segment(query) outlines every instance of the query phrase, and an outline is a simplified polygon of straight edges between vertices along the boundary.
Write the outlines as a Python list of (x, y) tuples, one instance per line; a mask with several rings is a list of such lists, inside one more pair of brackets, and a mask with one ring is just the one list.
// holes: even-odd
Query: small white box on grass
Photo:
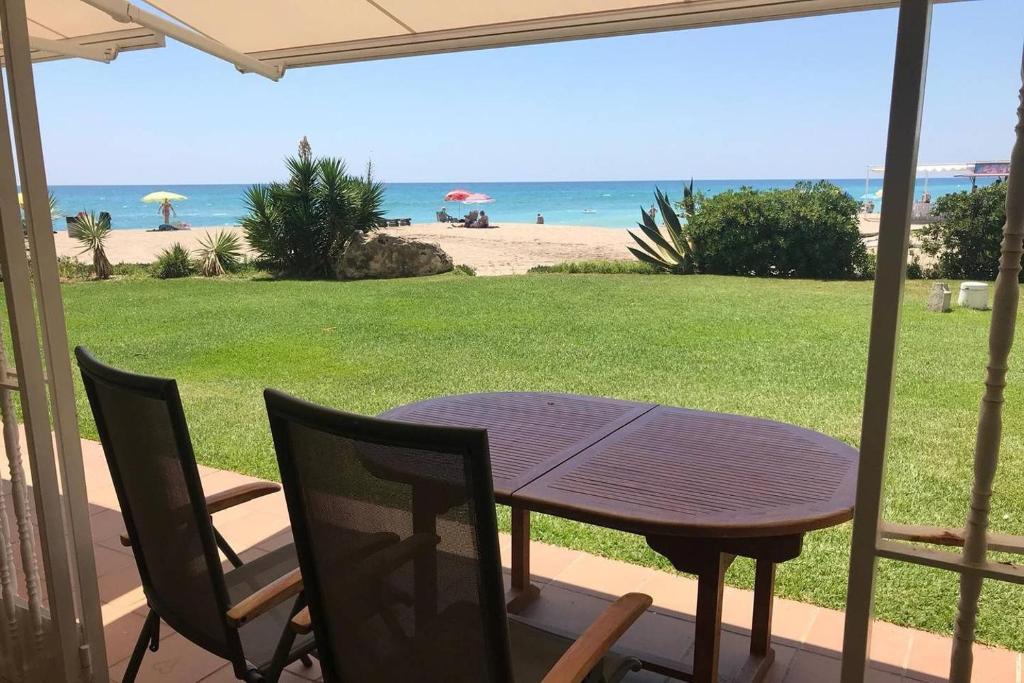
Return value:
[(958, 301), (958, 305), (962, 307), (978, 310), (988, 310), (988, 283), (970, 281), (961, 283)]

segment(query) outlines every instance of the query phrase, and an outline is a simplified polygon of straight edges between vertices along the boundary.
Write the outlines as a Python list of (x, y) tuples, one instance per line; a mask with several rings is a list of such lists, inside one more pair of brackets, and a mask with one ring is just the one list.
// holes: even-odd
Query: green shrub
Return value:
[(863, 277), (868, 267), (867, 252), (859, 233), (857, 201), (833, 184), (823, 181), (815, 184), (802, 182), (792, 189), (759, 191), (746, 187), (702, 199), (697, 210), (687, 224), (688, 233), (694, 244), (698, 271), (711, 274), (834, 279)]
[(236, 234), (220, 231), (215, 234), (209, 233), (199, 240), (199, 247), (197, 251), (199, 272), (206, 277), (214, 277), (237, 271), (241, 263), (242, 251), (240, 239)]
[(922, 249), (927, 253), (937, 257), (936, 270), (939, 277), (954, 279), (994, 280), (998, 273), (1001, 239), (1005, 221), (1006, 183), (997, 183), (971, 192), (960, 192), (946, 195), (937, 199), (933, 208), (933, 215), (937, 220), (922, 230)]
[(347, 239), (356, 231), (372, 231), (382, 217), (383, 185), (373, 180), (371, 166), (364, 177), (348, 175), (344, 162), (339, 159), (299, 157), (285, 160), (291, 178), (285, 183), (251, 186), (245, 196), (248, 215), (241, 220), (249, 245), (257, 252), (259, 260), (269, 269), (281, 275), (304, 277), (323, 277), (333, 274), (333, 260)]
[(129, 279), (136, 280), (151, 277), (153, 268), (153, 264), (133, 263), (119, 263), (113, 265), (113, 269), (112, 274), (121, 279)]
[(161, 252), (153, 266), (153, 271), (155, 276), (162, 279), (180, 278), (192, 275), (195, 269), (190, 252), (177, 242)]
[(75, 257), (69, 256), (62, 256), (57, 259), (58, 276), (62, 280), (84, 280), (92, 277), (92, 267), (79, 261)]
[(528, 273), (604, 274), (656, 274), (663, 272), (650, 264), (639, 261), (591, 260), (587, 261), (580, 261), (564, 262), (552, 265), (541, 265), (530, 268)]
[(454, 266), (454, 272), (461, 275), (476, 276), (477, 272), (475, 268), (467, 264), (458, 264)]

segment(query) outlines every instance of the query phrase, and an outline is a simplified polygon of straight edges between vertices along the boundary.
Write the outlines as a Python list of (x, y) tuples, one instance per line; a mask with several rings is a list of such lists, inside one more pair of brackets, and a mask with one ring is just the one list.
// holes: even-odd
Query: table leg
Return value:
[[(413, 561), (414, 581), (414, 611), (417, 628), (427, 625), (435, 619), (437, 612), (438, 589), (437, 584), (437, 552), (435, 547), (430, 551), (417, 553)], [(432, 492), (423, 486), (414, 486), (412, 491), (413, 525), (414, 533), (436, 534), (437, 505)]]
[(753, 612), (751, 632), (750, 654), (761, 657), (766, 656), (771, 648), (771, 626), (774, 592), (775, 570), (775, 564), (767, 559), (758, 559), (756, 562)]
[(511, 588), (506, 595), (506, 608), (508, 612), (517, 613), (539, 596), (539, 588), (530, 582), (530, 510), (514, 506), (511, 509), (511, 543), (512, 547), (511, 568)]
[(731, 555), (716, 552), (710, 555), (703, 561), (697, 574), (698, 580), (693, 666), (693, 683), (718, 683), (718, 666), (721, 636), (721, 616), (725, 573), (733, 559)]

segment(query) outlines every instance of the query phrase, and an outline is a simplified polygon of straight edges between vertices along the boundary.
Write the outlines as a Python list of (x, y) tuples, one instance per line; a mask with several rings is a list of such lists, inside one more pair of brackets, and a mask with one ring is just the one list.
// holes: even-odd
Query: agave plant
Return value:
[(237, 268), (241, 259), (241, 243), (237, 235), (222, 230), (215, 234), (209, 233), (199, 240), (199, 247), (196, 252), (198, 259), (198, 269), (203, 276), (210, 277), (220, 276)]
[[(646, 241), (632, 231), (628, 232), (640, 248), (628, 247), (629, 251), (638, 259), (664, 272), (687, 274), (695, 272), (696, 268), (695, 249), (683, 223), (673, 209), (671, 203), (666, 194), (656, 189), (656, 202), (664, 221), (666, 236), (662, 232), (651, 215), (641, 209), (642, 219), (638, 226), (648, 241)], [(693, 193), (693, 180), (689, 185), (684, 187), (684, 198), (682, 203), (686, 217), (692, 217), (696, 202)]]
[(112, 270), (112, 266), (105, 252), (105, 242), (111, 231), (110, 220), (108, 216), (99, 217), (94, 213), (83, 213), (68, 226), (69, 236), (79, 242), (83, 247), (80, 255), (91, 251), (96, 278), (103, 280), (110, 278)]

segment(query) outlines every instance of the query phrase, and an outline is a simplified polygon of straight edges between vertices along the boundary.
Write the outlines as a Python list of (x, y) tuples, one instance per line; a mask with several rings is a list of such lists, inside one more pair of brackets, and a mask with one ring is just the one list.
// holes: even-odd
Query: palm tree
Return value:
[(78, 241), (83, 247), (79, 254), (92, 253), (94, 269), (97, 279), (105, 280), (110, 278), (112, 271), (112, 266), (105, 252), (105, 241), (111, 232), (110, 219), (106, 215), (99, 219), (95, 213), (82, 213), (68, 227), (70, 237)]

